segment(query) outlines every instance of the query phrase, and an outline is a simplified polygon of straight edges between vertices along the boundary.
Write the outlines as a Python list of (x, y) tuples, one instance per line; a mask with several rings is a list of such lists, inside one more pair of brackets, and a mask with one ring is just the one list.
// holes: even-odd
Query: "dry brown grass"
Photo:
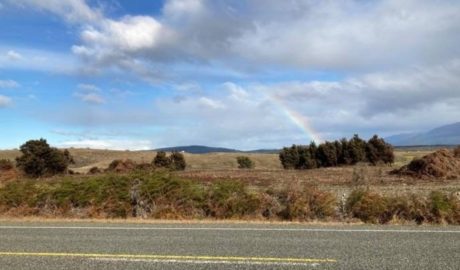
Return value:
[[(236, 158), (240, 153), (185, 154), (187, 169), (182, 172), (176, 172), (181, 176), (199, 181), (211, 182), (218, 179), (238, 179), (249, 183), (254, 189), (283, 186), (287, 183), (299, 181), (318, 185), (323, 189), (335, 192), (339, 198), (343, 194), (347, 194), (357, 186), (371, 186), (383, 194), (398, 195), (414, 192), (424, 194), (428, 194), (435, 189), (449, 192), (458, 191), (460, 187), (460, 180), (441, 181), (429, 180), (415, 180), (409, 177), (403, 177), (389, 174), (388, 172), (403, 165), (407, 164), (415, 158), (422, 157), (434, 150), (395, 150), (396, 160), (392, 167), (388, 166), (368, 166), (361, 164), (351, 166), (298, 171), (282, 169), (277, 154), (247, 154), (255, 163), (255, 169), (249, 170), (238, 169)], [(138, 163), (151, 162), (156, 153), (152, 151), (120, 151), (85, 149), (69, 149), (76, 162), (71, 169), (77, 172), (85, 173), (95, 166), (101, 169), (107, 168), (112, 161), (118, 159), (130, 159)], [(0, 159), (9, 159), (14, 160), (20, 153), (16, 150), (1, 150)]]
[[(153, 151), (122, 151), (106, 150), (84, 149), (68, 149), (75, 160), (75, 164), (71, 167), (75, 171), (82, 172), (86, 172), (92, 167), (96, 166), (100, 168), (107, 168), (112, 161), (118, 159), (123, 160), (130, 159), (138, 163), (150, 163), (157, 153)], [(240, 153), (220, 153), (198, 154), (193, 154), (185, 153), (185, 158), (187, 162), (187, 170), (211, 170), (234, 169), (238, 168), (236, 157), (240, 156)], [(245, 154), (255, 162), (255, 169), (282, 169), (277, 154)], [(0, 159), (7, 159), (14, 160), (21, 153), (17, 150), (0, 150)]]

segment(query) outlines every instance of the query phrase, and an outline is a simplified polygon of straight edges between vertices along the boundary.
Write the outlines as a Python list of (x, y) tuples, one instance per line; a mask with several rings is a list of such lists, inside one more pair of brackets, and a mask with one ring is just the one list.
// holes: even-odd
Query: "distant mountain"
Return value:
[(181, 146), (169, 147), (156, 149), (153, 151), (162, 151), (169, 152), (176, 151), (180, 152), (183, 151), (189, 153), (195, 154), (216, 153), (268, 153), (266, 154), (273, 153), (277, 153), (280, 151), (276, 149), (262, 149), (247, 151), (243, 151), (234, 149), (218, 147), (213, 147), (197, 145), (192, 145), (190, 146)]
[(256, 149), (258, 150), (243, 151), (246, 153), (252, 153), (269, 154), (280, 154), (278, 153), (282, 150), (278, 149)]
[(408, 133), (395, 135), (385, 138), (386, 141), (396, 146), (426, 145), (460, 145), (460, 122), (455, 123), (447, 125), (436, 128), (426, 132), (416, 133)]
[(193, 145), (189, 146), (182, 146), (170, 147), (155, 149), (155, 151), (163, 151), (168, 152), (177, 151), (179, 152), (183, 151), (189, 153), (195, 154), (212, 153), (217, 152), (226, 153), (230, 153), (241, 152), (241, 151), (233, 149), (217, 147), (212, 147), (196, 145)]

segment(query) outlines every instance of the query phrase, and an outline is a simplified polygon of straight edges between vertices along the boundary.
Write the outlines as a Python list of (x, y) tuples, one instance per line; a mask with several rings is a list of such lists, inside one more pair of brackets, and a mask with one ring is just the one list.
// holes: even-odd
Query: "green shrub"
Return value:
[(429, 196), (429, 207), (433, 216), (435, 222), (439, 223), (444, 222), (451, 224), (460, 224), (460, 203), (458, 198), (454, 196), (449, 196), (441, 192), (437, 191), (432, 191)]
[(158, 168), (169, 168), (171, 164), (171, 159), (167, 157), (166, 152), (162, 151), (158, 151), (153, 161), (153, 165)]
[(366, 151), (367, 159), (371, 164), (375, 165), (379, 163), (381, 163), (390, 164), (394, 162), (394, 158), (395, 158), (393, 151), (393, 147), (389, 144), (385, 142), (382, 138), (380, 138), (376, 135), (375, 135), (367, 142), (366, 147)]
[(360, 219), (365, 222), (374, 223), (386, 223), (391, 220), (392, 216), (391, 212), (389, 211), (387, 199), (376, 193), (361, 189), (356, 190), (352, 191), (347, 200), (346, 205), (346, 210), (350, 215), (351, 217)]
[(260, 202), (258, 197), (256, 194), (248, 192), (245, 185), (241, 182), (233, 180), (222, 180), (214, 183), (210, 188), (207, 198), (208, 203), (207, 210), (208, 215), (217, 218), (227, 218), (249, 216), (256, 215)]
[(168, 157), (165, 152), (161, 151), (159, 151), (156, 155), (153, 161), (153, 165), (157, 168), (165, 168), (173, 170), (185, 170), (186, 166), (185, 156), (181, 153), (176, 151), (172, 152), (170, 156)]
[(180, 170), (185, 170), (186, 166), (186, 163), (184, 155), (182, 153), (175, 151), (174, 153), (173, 151), (170, 157), (170, 168), (177, 171)]
[(320, 190), (314, 187), (304, 187), (304, 188), (294, 185), (295, 186), (290, 186), (286, 189), (281, 191), (278, 196), (281, 204), (284, 208), (279, 212), (279, 216), (283, 219), (288, 220), (297, 220), (306, 221), (316, 219), (322, 219), (335, 216), (337, 204), (336, 197), (331, 193)]
[(20, 148), (22, 155), (16, 159), (17, 167), (21, 168), (27, 175), (36, 177), (45, 175), (52, 175), (66, 172), (69, 165), (73, 160), (68, 151), (61, 151), (56, 148), (50, 147), (44, 138), (39, 140), (30, 140), (23, 144)]
[(254, 164), (252, 160), (249, 157), (245, 156), (239, 156), (237, 157), (236, 157), (238, 165), (238, 168), (243, 169), (250, 169), (254, 168)]
[(281, 150), (279, 154), (279, 158), (284, 169), (295, 169), (302, 165), (300, 162), (300, 158), (299, 149), (303, 147), (301, 146), (292, 145), (290, 148), (286, 147), (285, 147)]

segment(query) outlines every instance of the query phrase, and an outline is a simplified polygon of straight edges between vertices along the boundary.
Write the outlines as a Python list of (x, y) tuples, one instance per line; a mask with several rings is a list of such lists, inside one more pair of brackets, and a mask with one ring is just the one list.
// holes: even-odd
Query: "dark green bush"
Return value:
[(382, 139), (375, 135), (367, 142), (361, 139), (357, 134), (349, 141), (344, 138), (339, 141), (321, 143), (318, 147), (313, 141), (309, 146), (293, 145), (290, 147), (284, 147), (279, 154), (279, 158), (284, 169), (311, 169), (321, 167), (329, 167), (341, 165), (352, 165), (361, 162), (369, 162), (374, 165), (381, 163), (393, 163), (394, 160), (393, 147)]
[(380, 138), (376, 135), (375, 135), (367, 142), (366, 147), (366, 151), (367, 161), (374, 165), (381, 163), (390, 164), (394, 162), (394, 158), (393, 147), (389, 144), (385, 142), (382, 138)]
[(236, 157), (238, 165), (238, 168), (243, 169), (250, 169), (254, 168), (254, 164), (252, 160), (249, 157), (245, 156), (239, 156), (237, 157)]
[(186, 166), (186, 163), (184, 155), (182, 153), (175, 151), (174, 153), (173, 151), (170, 157), (170, 168), (177, 171), (180, 170), (185, 170)]
[(56, 148), (50, 147), (44, 138), (37, 140), (30, 140), (23, 144), (20, 148), (22, 155), (16, 159), (17, 167), (22, 169), (27, 175), (36, 177), (46, 175), (53, 175), (66, 172), (69, 165), (73, 160), (68, 151), (61, 151)]
[(153, 165), (158, 168), (169, 168), (171, 164), (171, 162), (170, 158), (167, 157), (166, 152), (162, 151), (158, 151), (153, 161)]
[(161, 151), (159, 151), (155, 157), (153, 161), (153, 165), (157, 168), (165, 168), (173, 170), (185, 170), (186, 166), (185, 156), (181, 153), (176, 151), (172, 152), (170, 156), (168, 157), (165, 152)]

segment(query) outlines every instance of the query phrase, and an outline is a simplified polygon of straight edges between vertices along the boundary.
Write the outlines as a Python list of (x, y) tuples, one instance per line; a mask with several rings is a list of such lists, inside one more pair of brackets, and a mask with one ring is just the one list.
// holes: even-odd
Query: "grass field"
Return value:
[[(165, 182), (161, 176), (149, 176), (148, 172), (118, 174), (110, 173), (93, 176), (84, 174), (94, 166), (104, 169), (115, 159), (131, 159), (139, 163), (151, 162), (156, 153), (152, 151), (119, 151), (80, 149), (69, 149), (76, 162), (71, 168), (80, 175), (57, 176), (39, 181), (23, 179), (17, 182), (5, 181), (0, 184), (3, 188), (1, 196), (4, 214), (13, 216), (42, 215), (52, 217), (60, 216), (103, 217), (114, 217), (130, 215), (129, 188), (138, 179), (144, 179), (145, 190), (151, 192), (146, 198), (153, 198), (163, 194), (152, 203), (158, 207), (151, 216), (155, 218), (207, 218), (209, 209), (216, 209), (216, 217), (227, 218), (227, 211), (237, 211), (228, 217), (261, 218), (261, 213), (254, 204), (257, 196), (257, 205), (269, 202), (284, 192), (300, 192), (306, 188), (318, 194), (316, 198), (336, 198), (326, 205), (335, 205), (350, 197), (357, 190), (367, 190), (371, 199), (377, 198), (376, 204), (382, 202), (374, 193), (385, 197), (385, 205), (393, 205), (392, 211), (401, 205), (393, 204), (393, 200), (402, 200), (407, 204), (413, 195), (428, 203), (427, 199), (433, 191), (449, 194), (460, 191), (460, 179), (420, 179), (390, 175), (390, 171), (408, 163), (414, 158), (428, 154), (434, 150), (399, 150), (395, 152), (396, 158), (394, 165), (371, 166), (367, 164), (308, 170), (283, 170), (277, 154), (247, 154), (255, 163), (255, 169), (238, 169), (236, 158), (240, 153), (185, 154), (187, 170), (167, 173), (175, 180)], [(13, 159), (19, 155), (19, 150), (0, 151), (0, 159)], [(229, 206), (219, 206), (223, 201), (236, 203)], [(214, 196), (231, 196), (222, 201)], [(293, 202), (293, 207), (300, 203), (302, 210), (305, 202)], [(229, 193), (218, 191), (223, 188), (233, 190)], [(338, 218), (331, 209), (330, 218)], [(247, 215), (248, 207), (256, 209)], [(219, 186), (230, 179), (229, 185)], [(194, 202), (193, 205), (184, 204), (184, 202)], [(306, 219), (315, 219), (316, 214)], [(118, 213), (121, 208), (124, 213)]]
[[(338, 195), (347, 194), (353, 189), (360, 186), (365, 186), (382, 193), (394, 195), (405, 193), (421, 193), (426, 194), (435, 189), (450, 192), (460, 190), (460, 180), (423, 180), (390, 175), (389, 171), (406, 164), (414, 158), (423, 156), (433, 151), (428, 149), (412, 150), (395, 150), (396, 159), (392, 166), (369, 166), (365, 164), (350, 166), (299, 171), (295, 170), (283, 170), (277, 154), (243, 154), (250, 157), (255, 163), (255, 169), (249, 170), (238, 169), (236, 157), (242, 155), (241, 153), (185, 154), (187, 169), (182, 172), (177, 172), (178, 176), (198, 181), (210, 182), (222, 179), (234, 179), (246, 182), (254, 188), (263, 188), (283, 186), (288, 183), (297, 184), (307, 184), (316, 185), (323, 189), (332, 191)], [(85, 173), (94, 166), (104, 169), (115, 159), (131, 159), (137, 162), (151, 162), (156, 153), (152, 151), (120, 151), (85, 149), (69, 149), (76, 162), (71, 168), (74, 172)], [(0, 154), (0, 159), (13, 159), (21, 153), (16, 150), (2, 150)]]
[[(249, 156), (255, 163), (255, 170), (282, 170), (278, 155), (276, 154), (257, 154), (227, 153), (191, 154), (185, 153), (185, 157), (188, 165), (187, 170), (222, 170), (237, 169), (238, 167), (236, 160), (236, 156), (244, 155)], [(84, 149), (69, 149), (76, 163), (70, 167), (75, 171), (83, 173), (87, 172), (91, 167), (96, 166), (102, 168), (106, 168), (114, 159), (131, 159), (137, 162), (151, 162), (156, 153), (152, 151), (122, 151), (106, 150)], [(396, 159), (392, 167), (399, 167), (410, 162), (413, 158), (425, 155), (432, 151), (426, 150), (408, 150), (400, 151), (395, 151)], [(7, 159), (14, 160), (21, 153), (17, 150), (0, 150), (0, 159)]]

